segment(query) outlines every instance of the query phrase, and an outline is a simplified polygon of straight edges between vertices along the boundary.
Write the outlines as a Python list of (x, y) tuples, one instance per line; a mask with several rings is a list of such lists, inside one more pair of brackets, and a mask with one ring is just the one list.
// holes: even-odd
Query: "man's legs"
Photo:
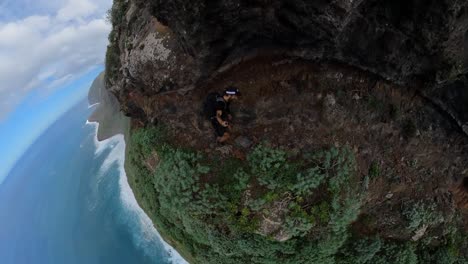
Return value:
[(221, 126), (217, 121), (216, 119), (212, 119), (212, 124), (215, 131), (216, 137), (216, 141), (219, 143), (223, 143), (227, 141), (230, 138), (230, 134), (228, 132), (229, 128)]
[(226, 132), (222, 135), (224, 136), (218, 137), (217, 138), (217, 142), (219, 143), (223, 143), (227, 141), (228, 139), (229, 141), (230, 135), (228, 132)]

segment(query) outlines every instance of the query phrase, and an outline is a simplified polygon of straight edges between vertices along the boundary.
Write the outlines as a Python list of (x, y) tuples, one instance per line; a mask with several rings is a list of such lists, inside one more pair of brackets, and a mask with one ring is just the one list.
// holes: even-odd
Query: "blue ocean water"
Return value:
[(91, 112), (86, 101), (82, 101), (58, 120), (35, 142), (17, 163), (4, 182), (0, 186), (0, 264), (43, 264), (151, 263), (177, 263), (184, 262), (177, 253), (162, 241), (148, 218), (138, 206), (127, 182), (123, 167), (125, 144), (121, 135), (114, 137), (103, 142), (97, 142), (95, 136), (97, 125), (87, 123), (87, 118)]

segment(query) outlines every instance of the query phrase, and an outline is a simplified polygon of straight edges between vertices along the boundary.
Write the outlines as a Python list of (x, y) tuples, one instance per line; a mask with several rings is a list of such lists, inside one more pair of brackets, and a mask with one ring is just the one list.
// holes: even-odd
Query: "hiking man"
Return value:
[(230, 122), (232, 120), (232, 116), (230, 112), (230, 103), (235, 100), (237, 100), (240, 95), (240, 90), (234, 87), (230, 87), (225, 90), (222, 96), (217, 93), (210, 93), (205, 103), (205, 111), (206, 111), (215, 131), (218, 143), (223, 143), (227, 141), (230, 137), (229, 131), (231, 127)]

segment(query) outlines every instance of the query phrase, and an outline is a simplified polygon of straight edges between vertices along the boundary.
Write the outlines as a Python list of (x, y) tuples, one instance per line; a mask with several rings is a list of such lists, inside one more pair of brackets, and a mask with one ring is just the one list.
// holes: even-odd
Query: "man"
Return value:
[(232, 120), (232, 116), (230, 110), (230, 103), (235, 100), (237, 100), (240, 95), (240, 90), (234, 87), (230, 87), (225, 90), (223, 95), (215, 94), (210, 97), (209, 95), (208, 104), (209, 109), (211, 122), (215, 131), (217, 138), (217, 143), (225, 143), (230, 137), (229, 131), (231, 127), (230, 122)]

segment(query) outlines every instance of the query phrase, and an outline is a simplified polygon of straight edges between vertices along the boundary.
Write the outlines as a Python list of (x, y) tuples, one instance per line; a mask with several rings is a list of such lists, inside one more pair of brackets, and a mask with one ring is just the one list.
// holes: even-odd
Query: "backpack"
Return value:
[(215, 116), (216, 116), (216, 105), (219, 97), (220, 98), (222, 97), (216, 92), (212, 92), (208, 94), (204, 102), (203, 103), (203, 116), (209, 119), (210, 119)]

